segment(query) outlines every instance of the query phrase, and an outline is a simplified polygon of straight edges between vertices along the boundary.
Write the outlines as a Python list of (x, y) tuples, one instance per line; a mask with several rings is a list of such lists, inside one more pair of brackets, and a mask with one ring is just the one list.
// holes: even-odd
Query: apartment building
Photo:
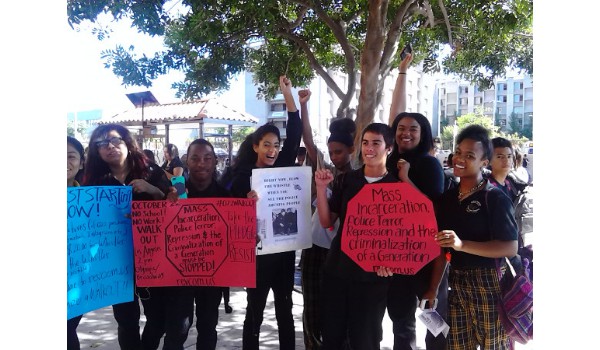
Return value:
[(521, 127), (531, 126), (533, 121), (533, 82), (530, 76), (517, 78), (513, 77), (497, 80), (491, 88), (483, 91), (479, 90), (477, 86), (467, 82), (449, 79), (442, 80), (438, 82), (435, 93), (434, 120), (438, 124), (444, 121), (451, 125), (458, 116), (476, 112), (480, 107), (484, 114), (493, 118), (495, 124), (506, 130), (511, 118), (516, 118)]
[[(341, 101), (335, 93), (330, 89), (322, 78), (316, 77), (308, 86), (311, 91), (311, 96), (308, 106), (311, 125), (315, 142), (320, 149), (325, 149), (331, 120), (336, 117), (337, 109)], [(260, 100), (256, 97), (258, 90), (253, 81), (251, 73), (245, 71), (243, 92), (245, 100), (245, 111), (259, 118), (258, 126), (267, 122), (272, 122), (280, 128), (282, 138), (285, 138), (285, 130), (287, 115), (286, 105), (282, 94), (276, 95), (274, 99), (268, 101)], [(407, 111), (421, 113), (433, 122), (434, 93), (436, 89), (436, 76), (423, 73), (421, 67), (412, 67), (408, 70), (407, 79)], [(374, 121), (387, 124), (389, 115), (393, 91), (399, 70), (395, 69), (385, 80), (381, 101), (375, 112)], [(342, 90), (346, 90), (347, 78), (345, 74), (333, 71), (328, 72)], [(360, 72), (357, 77), (357, 86), (353, 97), (348, 108), (357, 109), (360, 92)], [(292, 91), (298, 109), (299, 105), (297, 94), (297, 86)]]

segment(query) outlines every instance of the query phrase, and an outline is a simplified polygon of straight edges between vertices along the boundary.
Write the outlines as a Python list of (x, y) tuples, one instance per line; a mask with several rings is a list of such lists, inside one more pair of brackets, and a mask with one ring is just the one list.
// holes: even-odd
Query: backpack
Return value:
[(508, 258), (504, 258), (506, 270), (503, 275), (500, 266), (500, 259), (496, 259), (496, 269), (498, 274), (501, 292), (501, 298), (497, 306), (500, 320), (507, 334), (511, 340), (524, 344), (533, 339), (533, 283), (529, 277), (529, 259), (521, 257), (519, 271), (515, 269)]
[[(532, 261), (522, 253), (529, 249), (532, 257), (532, 249), (525, 247), (521, 248), (522, 241), (520, 237), (521, 225), (519, 225), (519, 253), (514, 257), (510, 258), (496, 258), (496, 269), (498, 276), (501, 293), (501, 298), (497, 305), (500, 320), (507, 334), (511, 340), (524, 344), (533, 339), (533, 294)], [(525, 211), (528, 198), (532, 204), (532, 196), (524, 196), (526, 190), (523, 190), (515, 200), (515, 203), (520, 207), (519, 211)], [(489, 216), (488, 193), (486, 192), (485, 197), (486, 207)], [(503, 264), (506, 268), (504, 273), (500, 270)], [(531, 205), (531, 215), (533, 206)]]

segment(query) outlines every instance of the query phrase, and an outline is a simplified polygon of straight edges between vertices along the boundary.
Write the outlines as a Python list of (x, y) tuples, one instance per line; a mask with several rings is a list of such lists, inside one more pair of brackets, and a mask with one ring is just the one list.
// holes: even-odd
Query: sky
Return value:
[(172, 72), (153, 81), (153, 86), (147, 88), (143, 86), (127, 87), (121, 84), (121, 80), (109, 69), (104, 68), (104, 62), (101, 58), (101, 51), (108, 49), (113, 49), (119, 44), (126, 48), (133, 43), (139, 56), (143, 53), (150, 55), (163, 48), (161, 39), (142, 34), (131, 28), (128, 21), (124, 22), (116, 22), (109, 24), (114, 31), (110, 38), (99, 41), (89, 30), (89, 26), (85, 26), (79, 33), (67, 26), (68, 57), (67, 74), (67, 112), (75, 112), (99, 109), (104, 110), (104, 115), (113, 115), (128, 109), (133, 106), (125, 94), (130, 93), (150, 90), (160, 103), (176, 102), (175, 91), (170, 88), (171, 84), (183, 80), (183, 73), (177, 72)]

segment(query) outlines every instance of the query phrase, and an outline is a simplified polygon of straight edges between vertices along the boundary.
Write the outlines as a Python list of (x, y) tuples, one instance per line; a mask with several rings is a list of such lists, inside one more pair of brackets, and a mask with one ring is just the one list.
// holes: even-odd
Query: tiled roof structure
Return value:
[[(159, 124), (169, 124), (203, 122), (205, 124), (214, 124), (244, 126), (253, 126), (258, 123), (258, 118), (246, 113), (235, 110), (224, 105), (213, 98), (206, 98), (188, 102), (182, 102), (163, 104), (148, 104), (143, 107), (143, 119), (146, 125)], [(142, 107), (138, 107), (123, 112), (110, 117), (106, 117), (99, 120), (99, 124), (117, 123), (129, 126), (141, 126), (142, 122)]]

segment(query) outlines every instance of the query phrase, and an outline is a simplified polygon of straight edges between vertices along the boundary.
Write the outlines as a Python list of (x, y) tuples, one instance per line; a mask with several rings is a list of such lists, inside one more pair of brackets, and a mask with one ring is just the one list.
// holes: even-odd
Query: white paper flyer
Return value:
[(252, 169), (251, 188), (257, 192), (259, 198), (256, 204), (257, 216), (257, 234), (260, 240), (257, 246), (257, 255), (263, 255), (308, 248), (312, 246), (311, 225), (311, 184), (312, 168), (307, 166), (294, 166), (290, 167)]

